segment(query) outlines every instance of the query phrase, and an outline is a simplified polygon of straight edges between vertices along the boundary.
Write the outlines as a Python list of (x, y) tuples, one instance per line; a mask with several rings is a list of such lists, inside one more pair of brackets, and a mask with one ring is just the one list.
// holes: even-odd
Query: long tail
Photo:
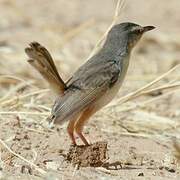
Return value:
[(66, 85), (62, 79), (59, 74), (52, 58), (50, 54), (47, 49), (36, 42), (32, 42), (31, 44), (30, 42), (30, 47), (25, 48), (25, 51), (29, 58), (28, 62), (43, 76), (45, 80), (47, 80), (51, 88), (59, 95), (63, 95), (66, 88)]

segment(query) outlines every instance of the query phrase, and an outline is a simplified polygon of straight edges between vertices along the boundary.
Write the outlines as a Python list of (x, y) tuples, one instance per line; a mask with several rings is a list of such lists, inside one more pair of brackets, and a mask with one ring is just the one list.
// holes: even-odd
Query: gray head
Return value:
[(152, 26), (144, 26), (144, 27), (134, 23), (126, 22), (124, 23), (118, 24), (113, 26), (109, 32), (105, 43), (104, 46), (104, 47), (113, 46), (119, 46), (119, 48), (126, 48), (126, 50), (130, 51), (136, 44), (140, 39), (145, 32), (152, 30), (156, 27)]

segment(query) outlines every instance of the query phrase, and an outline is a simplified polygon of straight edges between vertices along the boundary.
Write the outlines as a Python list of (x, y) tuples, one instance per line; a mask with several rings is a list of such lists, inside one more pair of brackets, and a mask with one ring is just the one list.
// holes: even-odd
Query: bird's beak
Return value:
[(144, 27), (143, 28), (143, 33), (149, 31), (153, 30), (154, 29), (156, 28), (153, 26), (146, 26)]

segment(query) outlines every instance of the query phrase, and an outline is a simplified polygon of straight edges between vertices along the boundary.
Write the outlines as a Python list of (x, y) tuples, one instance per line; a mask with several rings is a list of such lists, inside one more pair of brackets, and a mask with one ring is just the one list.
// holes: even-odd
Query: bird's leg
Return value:
[(74, 129), (77, 134), (81, 140), (82, 140), (85, 145), (89, 145), (88, 141), (86, 139), (82, 133), (83, 129), (84, 126), (86, 121), (92, 116), (92, 114), (96, 113), (95, 112), (93, 107), (90, 107), (88, 108), (82, 113), (80, 117), (76, 122)]
[(71, 140), (73, 145), (76, 145), (76, 143), (74, 135), (74, 130), (75, 122), (76, 122), (78, 117), (76, 117), (72, 119), (69, 121), (69, 123), (67, 127), (67, 131)]

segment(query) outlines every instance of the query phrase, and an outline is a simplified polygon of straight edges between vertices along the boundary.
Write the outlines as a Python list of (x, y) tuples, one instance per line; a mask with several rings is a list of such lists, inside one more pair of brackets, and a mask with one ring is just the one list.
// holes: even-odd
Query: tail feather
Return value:
[(26, 53), (30, 59), (27, 61), (45, 78), (43, 79), (47, 80), (51, 88), (58, 94), (59, 94), (63, 95), (66, 88), (66, 85), (62, 79), (59, 74), (52, 58), (50, 54), (47, 49), (36, 42), (32, 42), (29, 48), (28, 46), (25, 50)]

